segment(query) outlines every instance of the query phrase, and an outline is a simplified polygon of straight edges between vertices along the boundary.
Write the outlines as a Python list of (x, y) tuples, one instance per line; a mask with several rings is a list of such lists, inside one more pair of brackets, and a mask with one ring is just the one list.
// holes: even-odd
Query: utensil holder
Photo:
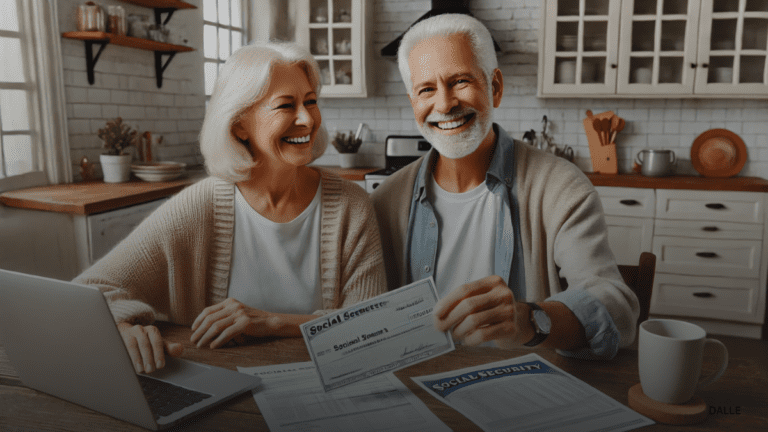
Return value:
[(600, 134), (595, 128), (593, 123), (595, 119), (603, 120), (612, 118), (614, 114), (611, 110), (585, 118), (583, 122), (589, 146), (593, 169), (593, 172), (604, 174), (618, 174), (618, 163), (615, 143), (611, 143), (603, 144), (603, 139), (601, 139)]

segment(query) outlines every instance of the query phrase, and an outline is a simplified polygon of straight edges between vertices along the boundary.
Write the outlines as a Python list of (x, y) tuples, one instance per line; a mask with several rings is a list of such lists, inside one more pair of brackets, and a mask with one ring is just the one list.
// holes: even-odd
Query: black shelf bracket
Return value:
[[(158, 27), (162, 25), (166, 25), (169, 21), (176, 9), (172, 8), (154, 8), (155, 20)], [(167, 17), (163, 21), (162, 16), (163, 13), (168, 13)]]
[[(157, 87), (161, 89), (162, 85), (163, 73), (177, 52), (174, 51), (154, 51), (155, 61), (155, 67)], [(162, 55), (170, 55), (163, 65)]]
[[(89, 84), (93, 85), (95, 81), (95, 76), (94, 71), (95, 65), (105, 47), (109, 42), (109, 40), (105, 40), (101, 41), (97, 40), (85, 40), (86, 65), (87, 69), (87, 75)], [(100, 45), (99, 49), (95, 56), (93, 54), (93, 44), (97, 44)]]

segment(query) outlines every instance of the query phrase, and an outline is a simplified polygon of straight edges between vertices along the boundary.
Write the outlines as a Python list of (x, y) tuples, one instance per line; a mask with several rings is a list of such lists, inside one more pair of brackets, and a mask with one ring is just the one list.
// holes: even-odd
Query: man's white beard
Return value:
[[(492, 127), (491, 114), (492, 108), (485, 112), (481, 112), (473, 108), (467, 107), (458, 112), (447, 115), (436, 113), (429, 114), (422, 125), (417, 122), (417, 127), (427, 141), (429, 141), (441, 155), (451, 159), (459, 159), (471, 154), (477, 149), (488, 134)], [(434, 130), (429, 123), (450, 121), (456, 119), (461, 119), (469, 114), (474, 114), (474, 123), (466, 130), (458, 134), (452, 135), (446, 135)]]

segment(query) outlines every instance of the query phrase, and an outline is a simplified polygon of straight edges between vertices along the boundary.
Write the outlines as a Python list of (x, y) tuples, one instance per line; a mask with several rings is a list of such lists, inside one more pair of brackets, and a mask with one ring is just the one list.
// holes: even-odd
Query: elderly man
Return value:
[[(491, 123), (492, 111), (499, 106), (503, 93), (503, 77), (497, 63), (490, 33), (479, 21), (467, 15), (442, 14), (417, 23), (403, 37), (398, 54), (399, 66), (420, 132), (434, 147), (428, 154), (393, 175), (372, 194), (381, 230), (389, 289), (433, 275), (441, 298), (435, 309), (435, 325), (442, 331), (451, 329), (455, 338), (470, 346), (494, 340), (502, 346), (543, 344), (566, 355), (596, 358), (612, 358), (619, 348), (634, 341), (639, 308), (635, 294), (624, 284), (608, 245), (606, 227), (598, 195), (584, 174), (573, 164), (512, 139), (499, 125)], [(567, 289), (561, 286), (560, 278), (567, 280)]]

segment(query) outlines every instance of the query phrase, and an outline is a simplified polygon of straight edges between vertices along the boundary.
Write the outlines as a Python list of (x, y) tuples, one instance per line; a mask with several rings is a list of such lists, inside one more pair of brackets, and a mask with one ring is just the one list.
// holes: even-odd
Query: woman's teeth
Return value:
[(310, 135), (306, 135), (308, 136), (293, 138), (284, 138), (283, 140), (289, 143), (294, 144), (300, 144), (309, 142), (310, 138)]
[(438, 128), (442, 130), (444, 130), (453, 129), (461, 126), (466, 123), (468, 118), (466, 117), (462, 117), (458, 119), (453, 121), (447, 122), (439, 122), (435, 123)]

